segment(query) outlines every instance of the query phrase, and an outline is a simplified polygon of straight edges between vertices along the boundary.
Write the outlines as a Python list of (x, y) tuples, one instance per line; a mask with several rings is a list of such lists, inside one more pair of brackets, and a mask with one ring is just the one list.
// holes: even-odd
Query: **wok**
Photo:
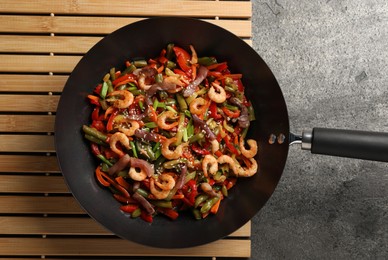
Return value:
[[(287, 107), (281, 90), (269, 67), (251, 47), (235, 35), (215, 25), (195, 19), (172, 17), (163, 17), (143, 20), (126, 26), (107, 36), (95, 45), (81, 60), (71, 74), (65, 86), (58, 106), (55, 125), (55, 144), (60, 167), (66, 182), (73, 195), (88, 214), (116, 235), (134, 242), (154, 247), (171, 248), (181, 248), (202, 245), (222, 238), (237, 230), (250, 220), (264, 205), (274, 191), (281, 177), (286, 161), (290, 143), (302, 143), (302, 149), (309, 149), (314, 153), (320, 153), (383, 161), (388, 161), (388, 134), (381, 133), (326, 129), (319, 128), (304, 132), (301, 136), (290, 134)], [(181, 216), (175, 222), (158, 216), (151, 225), (139, 219), (130, 219), (119, 210), (119, 203), (112, 197), (110, 192), (101, 188), (94, 178), (93, 171), (97, 162), (90, 152), (89, 146), (81, 132), (81, 125), (90, 123), (91, 107), (85, 98), (99, 82), (110, 68), (121, 66), (127, 59), (156, 57), (168, 43), (174, 43), (187, 49), (190, 44), (194, 45), (199, 56), (215, 56), (218, 61), (227, 61), (231, 71), (243, 74), (243, 83), (246, 88), (246, 94), (253, 104), (257, 120), (252, 122), (248, 136), (258, 141), (259, 151), (256, 159), (259, 163), (259, 172), (251, 178), (241, 178), (221, 205), (218, 214), (199, 221), (195, 220), (190, 214)]]

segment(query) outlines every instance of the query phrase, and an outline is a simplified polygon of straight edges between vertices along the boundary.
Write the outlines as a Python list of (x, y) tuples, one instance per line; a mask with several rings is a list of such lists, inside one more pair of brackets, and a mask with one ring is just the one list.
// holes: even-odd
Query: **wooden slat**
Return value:
[(0, 238), (0, 255), (46, 255), (44, 256), (57, 255), (69, 256), (73, 255), (82, 256), (88, 255), (93, 256), (101, 255), (110, 256), (126, 256), (130, 255), (139, 256), (159, 256), (157, 255), (210, 257), (214, 256), (225, 257), (250, 257), (250, 240), (240, 240), (228, 239), (221, 240), (208, 244), (196, 247), (177, 249), (176, 250), (148, 247), (117, 238), (30, 238)]
[(5, 195), (0, 197), (0, 214), (66, 214), (85, 214), (84, 210), (82, 209), (73, 197), (49, 196), (11, 196)]
[(55, 152), (54, 141), (54, 136), (44, 135), (0, 135), (0, 152)]
[[(77, 34), (89, 35), (92, 34), (108, 34), (126, 25), (145, 19), (146, 18), (118, 17), (85, 17), (63, 16), (41, 16), (19, 15), (0, 15), (0, 32), (11, 33), (32, 33)], [(251, 22), (248, 20), (226, 20), (202, 19), (203, 20), (215, 24), (228, 30), (240, 37), (252, 37)], [(80, 42), (81, 46), (85, 44)], [(26, 46), (18, 46), (22, 48)]]
[(7, 74), (3, 74), (0, 78), (0, 91), (3, 92), (61, 92), (69, 76), (51, 75), (21, 75)]
[(0, 111), (3, 112), (55, 112), (59, 101), (60, 96), (50, 95), (15, 95), (9, 94), (11, 95), (0, 95)]
[(49, 115), (0, 115), (0, 132), (54, 132), (54, 128), (55, 116)]
[[(69, 235), (73, 234), (84, 235), (108, 235), (112, 234), (91, 218), (77, 217), (37, 217), (15, 216), (0, 216), (0, 229), (2, 234), (21, 235), (25, 234), (32, 235), (46, 234), (47, 235)], [(251, 227), (250, 222), (229, 236), (230, 237), (249, 237)]]
[[(85, 53), (102, 38), (100, 37), (79, 37), (57, 36), (54, 37), (50, 36), (24, 36), (4, 35), (0, 35), (0, 48), (1, 52), (8, 52), (31, 53), (31, 52), (38, 53)], [(24, 42), (23, 46), (18, 45), (19, 42)]]
[(143, 0), (118, 1), (113, 4), (108, 1), (102, 0), (78, 0), (46, 1), (40, 5), (36, 1), (24, 0), (15, 1), (13, 0), (2, 0), (0, 7), (0, 12), (5, 13), (33, 13), (76, 14), (110, 15), (117, 16), (121, 15), (130, 16), (152, 16), (156, 15), (175, 16), (213, 17), (230, 17), (249, 18), (251, 15), (251, 10), (252, 6), (250, 1), (186, 1), (166, 0), (162, 1), (156, 0), (149, 0), (145, 3)]
[(0, 192), (11, 193), (70, 193), (66, 185), (62, 176), (44, 176), (46, 175), (38, 176), (33, 176), (11, 175), (0, 175)]
[(25, 155), (0, 155), (0, 172), (11, 173), (58, 173), (60, 172), (56, 156)]
[(42, 72), (49, 73), (47, 72), (70, 73), (81, 58), (80, 56), (64, 56), (24, 55), (10, 55), (0, 55), (0, 72), (24, 72), (31, 73)]

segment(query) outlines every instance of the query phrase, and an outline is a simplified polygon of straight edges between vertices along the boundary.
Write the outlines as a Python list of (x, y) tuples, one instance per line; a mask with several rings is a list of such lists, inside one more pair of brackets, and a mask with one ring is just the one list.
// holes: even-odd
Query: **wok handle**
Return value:
[(361, 159), (377, 161), (388, 162), (388, 133), (375, 132), (352, 130), (335, 129), (325, 128), (313, 128), (312, 131), (303, 132), (302, 139), (302, 149), (309, 150), (315, 154), (320, 154)]

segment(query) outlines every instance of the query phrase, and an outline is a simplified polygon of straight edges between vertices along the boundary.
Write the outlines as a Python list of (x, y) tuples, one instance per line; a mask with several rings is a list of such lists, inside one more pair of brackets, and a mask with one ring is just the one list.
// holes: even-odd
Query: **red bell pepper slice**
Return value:
[(217, 104), (215, 102), (211, 102), (210, 107), (209, 105), (209, 109), (210, 113), (209, 116), (215, 119), (221, 119), (222, 117), (222, 115), (218, 114), (217, 109)]
[(198, 154), (205, 155), (210, 154), (210, 152), (204, 148), (201, 148), (197, 143), (193, 143), (191, 146), (192, 150), (196, 153)]
[(106, 128), (108, 132), (113, 130), (113, 127), (114, 119), (117, 115), (119, 111), (117, 110), (115, 110), (110, 116), (108, 122), (106, 126)]
[(105, 132), (105, 126), (103, 122), (99, 120), (93, 120), (92, 125), (92, 127), (96, 129), (101, 132)]
[(153, 221), (153, 216), (148, 214), (146, 211), (142, 210), (141, 209), (141, 213), (140, 215), (141, 219), (142, 219), (147, 222), (150, 223), (154, 222)]
[(176, 220), (178, 218), (179, 214), (178, 212), (172, 209), (168, 208), (158, 208), (157, 211), (160, 212), (168, 217), (173, 220)]
[(94, 95), (88, 95), (87, 97), (89, 100), (91, 104), (98, 106), (100, 106), (99, 99), (100, 98)]
[(183, 71), (188, 72), (191, 68), (191, 66), (189, 64), (190, 59), (191, 61), (191, 57), (189, 53), (183, 49), (179, 47), (175, 46), (173, 49), (177, 59), (177, 62), (180, 67)]
[(135, 80), (135, 76), (132, 74), (126, 74), (116, 79), (112, 82), (113, 86), (122, 85), (125, 83), (123, 82), (127, 83)]
[(230, 138), (227, 134), (223, 139), (224, 140), (227, 147), (233, 154), (238, 155), (239, 155), (239, 152), (236, 148), (232, 142), (230, 142)]
[(235, 118), (239, 117), (241, 112), (239, 111), (241, 110), (232, 111), (225, 107), (222, 107), (222, 111), (229, 117), (231, 118)]
[(140, 207), (136, 204), (129, 204), (127, 205), (120, 206), (120, 209), (125, 212), (128, 213), (132, 213), (137, 209)]
[(91, 147), (92, 153), (96, 156), (101, 154), (101, 153), (97, 144), (93, 143), (91, 143)]

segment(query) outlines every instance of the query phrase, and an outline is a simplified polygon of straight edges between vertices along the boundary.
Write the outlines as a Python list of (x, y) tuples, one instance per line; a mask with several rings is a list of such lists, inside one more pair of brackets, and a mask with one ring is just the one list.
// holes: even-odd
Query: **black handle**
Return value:
[(379, 161), (388, 162), (388, 133), (374, 132), (351, 130), (320, 128), (314, 128), (311, 138), (311, 152), (317, 154), (322, 154), (361, 159)]

